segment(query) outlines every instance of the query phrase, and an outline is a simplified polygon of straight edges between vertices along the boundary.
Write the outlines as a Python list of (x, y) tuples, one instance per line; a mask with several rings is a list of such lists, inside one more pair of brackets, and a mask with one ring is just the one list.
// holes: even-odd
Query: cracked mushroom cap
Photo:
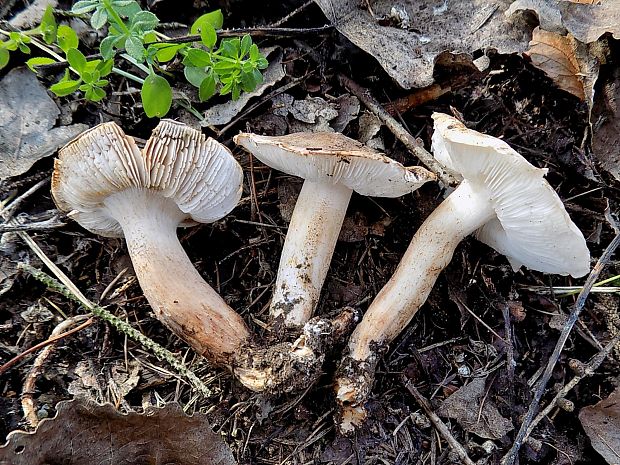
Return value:
[(414, 191), (426, 182), (437, 179), (434, 174), (421, 167), (407, 167), (372, 149), (339, 133), (319, 132), (315, 133), (295, 133), (283, 136), (270, 137), (247, 133), (240, 133), (234, 137), (235, 143), (242, 146), (265, 164), (282, 172), (316, 182), (342, 183), (354, 191), (367, 196), (398, 197)]
[(114, 122), (103, 123), (83, 133), (60, 150), (52, 179), (52, 195), (59, 209), (66, 212), (85, 228), (97, 234), (112, 237), (123, 237), (122, 229), (115, 219), (109, 215), (103, 201), (110, 195), (126, 190), (149, 190), (174, 201), (180, 210), (187, 215), (185, 225), (214, 222), (227, 214), (238, 204), (242, 190), (242, 169), (228, 149), (213, 139), (183, 124), (163, 119), (156, 127), (142, 152), (137, 146), (133, 138), (125, 135), (121, 128)]
[(445, 114), (435, 113), (433, 117), (435, 130), (432, 139), (433, 155), (442, 164), (461, 174), (464, 179), (478, 188), (486, 190), (497, 216), (475, 232), (476, 238), (506, 256), (515, 271), (523, 265), (531, 269), (544, 272), (579, 277), (588, 273), (590, 268), (590, 255), (583, 235), (570, 218), (557, 194), (544, 178), (548, 170), (535, 167), (503, 141), (467, 128), (458, 120)]

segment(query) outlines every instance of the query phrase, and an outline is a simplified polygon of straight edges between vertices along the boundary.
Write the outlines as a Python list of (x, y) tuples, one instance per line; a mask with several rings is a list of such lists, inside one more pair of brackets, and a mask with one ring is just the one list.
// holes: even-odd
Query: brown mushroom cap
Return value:
[(235, 136), (234, 141), (249, 151), (265, 164), (280, 171), (316, 182), (341, 183), (362, 195), (388, 197), (398, 197), (414, 191), (426, 182), (436, 179), (435, 175), (420, 166), (407, 167), (364, 145), (339, 133), (320, 132), (316, 133), (296, 133), (283, 136), (270, 137), (247, 133), (242, 133)]
[(119, 224), (108, 212), (103, 202), (107, 197), (118, 192), (133, 189), (142, 190), (147, 189), (153, 193), (173, 200), (186, 218), (200, 222), (213, 222), (223, 217), (237, 205), (242, 192), (242, 170), (228, 149), (211, 138), (206, 139), (203, 134), (184, 125), (170, 120), (162, 120), (141, 152), (133, 138), (128, 136), (113, 122), (103, 123), (85, 132), (60, 150), (52, 179), (52, 195), (59, 209), (68, 213), (86, 229), (103, 236), (122, 237), (123, 233)]

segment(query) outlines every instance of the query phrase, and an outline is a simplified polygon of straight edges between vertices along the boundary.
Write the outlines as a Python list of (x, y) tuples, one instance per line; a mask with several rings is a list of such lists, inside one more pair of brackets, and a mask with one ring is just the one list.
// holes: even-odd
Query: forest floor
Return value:
[[(333, 375), (343, 347), (334, 348), (327, 356), (320, 380), (302, 393), (269, 397), (248, 392), (225, 371), (204, 361), (156, 320), (135, 278), (123, 240), (97, 237), (63, 216), (64, 227), (30, 232), (31, 237), (88, 297), (182, 358), (213, 392), (207, 399), (141, 346), (99, 320), (60, 341), (35, 377), (34, 410), (39, 417), (53, 417), (57, 403), (81, 394), (99, 402), (111, 402), (122, 411), (141, 411), (144, 406), (178, 402), (186, 413), (206, 412), (213, 429), (225, 439), (239, 464), (443, 464), (459, 462), (405, 385), (412, 383), (435, 411), (456, 391), (481, 379), (480, 392), (455, 403), (453, 419), (442, 417), (451, 434), (477, 463), (496, 464), (508, 451), (531, 403), (534, 390), (578, 296), (553, 291), (556, 286), (580, 286), (586, 281), (525, 270), (514, 272), (504, 257), (471, 237), (461, 242), (426, 303), (381, 360), (369, 404), (368, 424), (352, 438), (339, 435), (334, 423)], [(327, 24), (321, 10), (312, 3), (284, 25), (303, 31), (287, 37), (254, 37), (260, 47), (276, 47), (285, 75), (250, 108), (242, 109), (226, 127), (203, 129), (229, 147), (244, 169), (245, 181), (241, 204), (223, 220), (178, 232), (192, 263), (259, 336), (265, 335), (268, 306), (288, 221), (301, 181), (270, 169), (234, 145), (232, 138), (239, 130), (276, 135), (328, 123), (303, 121), (278, 109), (302, 100), (345, 114), (351, 93), (338, 77), (341, 73), (365, 88), (384, 105), (420, 93), (401, 89), (373, 59), (332, 28), (306, 35), (303, 29)], [(489, 53), (490, 64), (483, 72), (467, 66), (436, 66), (435, 82), (449, 90), (420, 104), (405, 103), (391, 113), (429, 150), (433, 111), (455, 115), (471, 128), (505, 140), (534, 165), (549, 169), (547, 179), (586, 238), (594, 264), (615, 237), (613, 213), (619, 211), (619, 182), (592, 159), (588, 105), (564, 91), (520, 54)], [(346, 305), (364, 310), (394, 271), (414, 232), (444, 197), (440, 184), (428, 183), (414, 193), (397, 199), (368, 198), (354, 193), (316, 313), (330, 316)], [(613, 350), (598, 368), (564, 396), (575, 408), (555, 408), (538, 424), (520, 451), (520, 463), (574, 464), (603, 462), (583, 430), (578, 411), (607, 397), (620, 383), (620, 350)], [(88, 312), (24, 273), (7, 274), (0, 303), (0, 365), (46, 339), (63, 319)], [(558, 390), (574, 377), (571, 359), (587, 363), (618, 331), (620, 305), (617, 293), (591, 293), (554, 369), (541, 405), (547, 405)], [(129, 134), (147, 140), (157, 121), (144, 116), (126, 82), (114, 78), (114, 97), (98, 104), (71, 97), (56, 99), (65, 120), (92, 125), (113, 119)], [(206, 8), (223, 8), (226, 28), (271, 25), (301, 5), (302, 1), (270, 2), (232, 1), (181, 8), (170, 0), (147, 2), (162, 21), (188, 23)], [(21, 410), (25, 379), (32, 375), (34, 352), (0, 375), (0, 437), (16, 429), (30, 429)], [(38, 182), (50, 179), (54, 160), (50, 157), (38, 161), (27, 173), (1, 181), (2, 201), (21, 195)], [(22, 202), (15, 214), (26, 224), (54, 209), (48, 182)], [(45, 266), (18, 236), (3, 233), (3, 263), (26, 262), (45, 271)], [(388, 155), (407, 166), (420, 163), (384, 125), (374, 138)], [(487, 421), (506, 421), (513, 426), (497, 437), (490, 423), (475, 433), (463, 421), (464, 411), (486, 411), (485, 405), (494, 407)], [(359, 140), (371, 115), (362, 102), (345, 121), (342, 133)], [(620, 56), (614, 45), (611, 57), (601, 70), (595, 105), (606, 106), (604, 86), (613, 81)], [(618, 255), (613, 256), (597, 280), (620, 275)], [(174, 105), (169, 117), (199, 126), (183, 108)], [(4, 14), (8, 17), (25, 6), (19, 0)], [(2, 75), (20, 64), (17, 58)], [(203, 112), (212, 102), (195, 106)]]

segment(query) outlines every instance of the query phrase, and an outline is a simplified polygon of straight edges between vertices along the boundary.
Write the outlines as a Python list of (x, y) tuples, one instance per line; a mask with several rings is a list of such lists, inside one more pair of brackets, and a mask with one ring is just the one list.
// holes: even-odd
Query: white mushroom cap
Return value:
[(515, 271), (523, 265), (531, 269), (544, 272), (579, 277), (589, 273), (590, 254), (583, 235), (569, 217), (559, 197), (544, 178), (548, 170), (536, 168), (502, 140), (468, 129), (458, 120), (445, 114), (435, 113), (433, 117), (435, 130), (432, 139), (433, 154), (439, 162), (459, 173), (472, 185), (487, 192), (497, 216), (476, 231), (476, 238), (492, 247), (507, 257)]
[(122, 230), (117, 221), (108, 214), (103, 202), (110, 195), (127, 189), (148, 189), (174, 201), (182, 213), (187, 213), (187, 218), (200, 222), (214, 222), (227, 214), (238, 204), (242, 191), (242, 170), (228, 149), (211, 138), (206, 139), (203, 134), (184, 125), (170, 120), (162, 120), (141, 152), (133, 138), (128, 136), (113, 122), (100, 124), (82, 134), (60, 150), (52, 180), (52, 194), (59, 209), (66, 211), (85, 228), (100, 235), (122, 238)]
[(353, 190), (365, 196), (398, 197), (414, 191), (426, 182), (436, 179), (435, 175), (420, 166), (406, 167), (382, 154), (371, 149), (362, 144), (339, 133), (319, 133), (296, 133), (283, 136), (272, 137), (246, 133), (237, 134), (234, 139), (235, 143), (244, 147), (265, 164), (282, 172), (316, 182), (342, 183)]

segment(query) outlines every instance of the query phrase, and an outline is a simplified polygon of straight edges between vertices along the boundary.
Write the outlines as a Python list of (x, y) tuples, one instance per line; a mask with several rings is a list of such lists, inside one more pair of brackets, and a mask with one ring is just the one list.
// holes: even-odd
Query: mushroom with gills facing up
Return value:
[(180, 244), (176, 233), (177, 227), (215, 221), (226, 215), (238, 204), (242, 191), (242, 169), (228, 149), (211, 138), (207, 139), (198, 131), (170, 120), (163, 120), (154, 131), (143, 150), (113, 122), (101, 124), (87, 131), (60, 150), (52, 180), (52, 195), (59, 209), (66, 212), (89, 231), (108, 237), (125, 237), (136, 275), (145, 295), (157, 318), (200, 354), (217, 364), (228, 367), (243, 384), (256, 391), (292, 391), (306, 387), (319, 375), (324, 352), (329, 345), (351, 331), (355, 312), (345, 311), (334, 320), (314, 319), (304, 326), (296, 340), (264, 347), (256, 341), (244, 321), (197, 272)]
[(462, 175), (462, 182), (424, 222), (415, 235), (392, 277), (373, 301), (349, 340), (347, 352), (338, 369), (335, 387), (340, 409), (340, 428), (343, 433), (351, 432), (363, 423), (366, 415), (364, 405), (370, 393), (380, 350), (392, 341), (407, 325), (427, 298), (439, 274), (450, 262), (456, 246), (467, 236), (474, 233), (476, 238), (506, 256), (516, 272), (522, 265), (537, 271), (579, 277), (589, 273), (590, 255), (583, 235), (567, 214), (559, 197), (544, 178), (547, 170), (534, 167), (502, 140), (468, 129), (458, 120), (448, 115), (434, 113), (433, 156), (441, 163)]
[(420, 166), (407, 167), (368, 147), (339, 133), (298, 133), (272, 137), (246, 133), (235, 135), (234, 140), (268, 166), (288, 174), (304, 178), (304, 182), (293, 212), (281, 255), (274, 291), (270, 307), (270, 317), (272, 325), (276, 330), (283, 324), (285, 328), (294, 330), (302, 326), (312, 317), (320, 295), (351, 196), (353, 191), (369, 196), (386, 197), (398, 197), (414, 191), (426, 182), (436, 179), (435, 175)]

